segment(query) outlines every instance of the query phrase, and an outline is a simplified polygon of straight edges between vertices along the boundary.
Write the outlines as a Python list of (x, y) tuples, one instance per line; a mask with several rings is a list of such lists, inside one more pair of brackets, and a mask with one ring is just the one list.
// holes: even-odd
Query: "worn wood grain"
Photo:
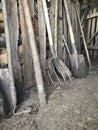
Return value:
[(87, 20), (97, 17), (98, 17), (98, 12), (94, 12), (93, 14), (88, 14), (87, 16)]
[[(66, 38), (67, 41), (68, 39), (68, 29), (66, 17), (64, 5), (62, 9), (63, 13), (62, 16), (63, 14), (63, 30), (62, 30), (65, 38)], [(67, 51), (65, 47), (64, 48), (64, 44), (62, 44), (63, 52), (63, 60), (66, 65), (70, 64), (69, 63), (69, 61)]]
[[(87, 36), (87, 44), (90, 38), (91, 38), (91, 34), (92, 24), (92, 19), (89, 19), (87, 23), (88, 27), (87, 28), (87, 33), (88, 31)], [(90, 56), (92, 56), (92, 50), (89, 50)], [(92, 10), (91, 11), (90, 9), (89, 14), (92, 14)]]
[(59, 0), (55, 0), (55, 13), (54, 24), (55, 22), (54, 27), (54, 46), (55, 54), (57, 55), (58, 54), (57, 49), (58, 51), (57, 47), (58, 49), (58, 37), (57, 39), (58, 33), (58, 4)]
[(13, 69), (15, 84), (17, 91), (17, 93), (21, 91), (22, 89), (22, 80), (21, 67), (19, 61), (18, 50), (18, 46), (19, 30), (19, 26), (18, 11), (17, 0), (10, 0), (8, 1), (7, 2), (7, 9), (8, 21), (9, 29), (10, 37), (11, 51), (12, 61)]
[(46, 79), (46, 29), (44, 15), (43, 11), (42, 4), (41, 0), (39, 1), (40, 0), (36, 1), (38, 2), (38, 20), (39, 34), (39, 40), (40, 54), (40, 61), (43, 75), (44, 79)]
[[(88, 27), (87, 28), (87, 33), (88, 31), (87, 36), (87, 40), (88, 42), (91, 37), (91, 30), (92, 24), (91, 26), (92, 22), (90, 18), (87, 22)], [(90, 16), (92, 14), (92, 10), (90, 10), (89, 13)]]
[(54, 41), (54, 30), (55, 22), (54, 24), (55, 12), (55, 0), (51, 0), (51, 4), (49, 13), (50, 19), (51, 31), (52, 31), (53, 43)]
[(58, 12), (58, 31), (59, 29), (58, 34), (58, 56), (62, 61), (62, 52), (63, 44), (62, 40), (63, 28), (63, 9), (62, 0), (59, 0), (59, 5), (58, 9), (59, 7)]
[(22, 36), (23, 51), (23, 70), (24, 84), (24, 88), (27, 89), (32, 86), (34, 81), (33, 82), (34, 76), (33, 69), (32, 71), (33, 66), (32, 63), (33, 65), (32, 60), (31, 51), (29, 43), (28, 34), (27, 33), (26, 24), (24, 18), (24, 14), (21, 0), (19, 0), (19, 8), (20, 20), (20, 24)]

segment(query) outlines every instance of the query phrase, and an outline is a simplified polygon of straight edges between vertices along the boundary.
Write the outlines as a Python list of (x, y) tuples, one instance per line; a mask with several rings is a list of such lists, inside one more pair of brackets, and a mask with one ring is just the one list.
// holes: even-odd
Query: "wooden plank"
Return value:
[[(67, 23), (66, 14), (64, 6), (62, 8), (63, 14), (62, 12), (63, 18), (63, 32), (64, 36), (66, 39), (67, 41), (68, 37), (68, 27)], [(62, 45), (62, 47), (63, 47), (63, 46)]]
[(35, 4), (34, 0), (28, 0), (29, 8), (30, 8), (30, 12), (32, 19), (34, 18), (35, 14), (35, 9), (34, 8)]
[[(94, 35), (96, 27), (96, 18), (93, 18), (92, 21), (92, 26), (91, 33), (91, 37)], [(95, 43), (95, 37), (90, 44), (90, 45), (94, 45)], [(95, 7), (92, 11), (93, 14), (96, 13), (96, 9)], [(94, 57), (94, 51), (92, 51), (91, 54), (92, 57)]]
[[(81, 49), (80, 40), (80, 29), (78, 21), (77, 16), (76, 17), (76, 40), (77, 46), (77, 50), (79, 54), (81, 53)], [(80, 16), (80, 5), (78, 1), (76, 3), (79, 14)], [(76, 15), (76, 13), (74, 14)], [(75, 12), (76, 12), (76, 11), (75, 10)]]
[(18, 53), (18, 46), (19, 30), (19, 26), (18, 13), (17, 0), (11, 1), (13, 0), (9, 0), (8, 2), (7, 0), (7, 9), (8, 17), (8, 21), (10, 36), (10, 40), (12, 55), (11, 53), (12, 57), (12, 61), (13, 69), (15, 84), (17, 91), (18, 94), (22, 89), (23, 85), (22, 84), (22, 80), (21, 67), (19, 61), (19, 57), (17, 51)]
[(98, 12), (95, 12), (92, 14), (87, 15), (87, 20), (97, 17), (98, 17)]
[[(44, 106), (46, 103), (46, 95), (45, 93), (43, 80), (42, 75), (40, 64), (39, 59), (37, 48), (35, 38), (34, 29), (32, 25), (32, 21), (29, 8), (28, 2), (29, 1), (25, 0), (23, 2), (23, 7), (25, 18), (27, 29), (29, 40), (30, 45), (32, 54), (32, 57), (34, 65), (34, 69), (35, 73), (36, 81), (38, 92), (38, 96), (40, 103), (41, 106)], [(45, 2), (47, 1), (42, 1)]]
[(62, 41), (63, 27), (62, 28), (63, 24), (63, 20), (62, 7), (63, 9), (62, 4), (62, 0), (59, 0), (59, 5), (58, 18), (58, 31), (59, 29), (58, 34), (58, 56), (62, 61), (62, 49), (63, 45)]
[(98, 46), (94, 46), (90, 45), (89, 44), (88, 49), (93, 50), (98, 50)]
[[(68, 0), (68, 5), (70, 18), (71, 20), (71, 24), (72, 22), (72, 17), (71, 16), (73, 15), (72, 8), (72, 1), (70, 0)], [(67, 26), (68, 31), (67, 29), (68, 35), (68, 40), (67, 38), (68, 42), (68, 43), (70, 50), (72, 49), (71, 44), (71, 40), (69, 31), (68, 27), (69, 29), (68, 25), (67, 18), (66, 18)], [(65, 13), (65, 18), (66, 16), (66, 15)]]
[[(96, 20), (96, 32), (98, 32), (98, 17)], [(95, 45), (98, 45), (98, 34), (95, 38)]]
[[(69, 48), (71, 51), (71, 43), (70, 36), (68, 28), (67, 18), (66, 17), (66, 13), (64, 5), (64, 2), (63, 4), (63, 29), (64, 33), (63, 33), (65, 38), (68, 43)], [(64, 54), (63, 58), (64, 56), (64, 61), (67, 66), (69, 66), (69, 57), (65, 46), (64, 48)], [(66, 1), (68, 2), (69, 13), (70, 15), (71, 21), (72, 23), (72, 16), (71, 18), (72, 14), (72, 1), (70, 0)]]
[(54, 22), (55, 10), (55, 1), (53, 0), (51, 0), (50, 4), (50, 6), (51, 4), (49, 13), (50, 19), (51, 28), (53, 40), (54, 43), (54, 29), (55, 23)]
[(39, 32), (39, 40), (40, 54), (40, 59), (42, 71), (44, 82), (46, 79), (46, 29), (44, 15), (43, 11), (42, 4), (41, 0), (36, 1), (38, 2), (38, 18)]
[[(95, 37), (95, 40), (98, 34), (98, 30), (97, 32), (95, 32), (91, 39), (88, 41), (88, 44), (90, 44), (93, 40)], [(95, 45), (96, 45), (96, 44), (95, 43)]]
[(76, 26), (77, 22), (76, 17), (76, 13), (74, 12), (76, 12), (74, 7), (74, 3), (75, 2), (71, 1), (71, 13), (70, 17), (72, 22), (71, 22), (74, 34), (75, 42), (75, 43), (77, 47), (76, 38), (77, 40), (76, 30)]
[[(80, 11), (79, 2), (74, 3), (73, 1), (72, 4), (72, 17), (71, 15), (72, 19), (72, 24), (73, 22), (72, 26), (73, 24), (73, 29), (76, 43), (76, 47), (79, 54), (80, 52), (80, 30), (78, 21), (76, 13), (76, 9), (74, 8), (78, 7), (77, 8), (80, 15)], [(76, 6), (75, 5), (76, 3)]]
[(57, 45), (58, 47), (58, 37), (57, 39), (58, 33), (58, 4), (59, 0), (55, 0), (55, 16), (54, 20), (55, 18), (54, 23), (54, 46), (55, 54), (57, 55), (58, 54), (57, 49), (58, 51), (57, 47), (58, 49)]
[[(91, 33), (92, 23), (92, 19), (89, 19), (87, 25), (88, 23), (87, 34), (87, 41), (89, 41), (90, 38), (91, 40)], [(91, 57), (92, 54), (92, 50), (89, 51)], [(92, 10), (90, 10), (89, 14), (92, 14)], [(87, 43), (88, 43), (89, 42), (87, 42)]]
[[(95, 27), (96, 23), (96, 18), (93, 18), (92, 21), (92, 25), (91, 34), (91, 38), (95, 32), (96, 26)], [(95, 9), (91, 12), (94, 13), (96, 12), (96, 8), (93, 8)], [(90, 42), (90, 44), (94, 45), (94, 41), (93, 40), (91, 44)]]
[[(91, 19), (89, 19), (87, 25), (88, 23), (87, 32), (87, 40), (88, 42), (91, 37), (91, 29), (92, 25), (91, 27), (92, 22)], [(90, 10), (89, 14), (92, 14), (92, 10)]]
[(20, 24), (22, 36), (23, 51), (23, 71), (24, 83), (24, 87), (25, 89), (29, 89), (29, 86), (30, 88), (33, 84), (35, 80), (34, 77), (33, 65), (32, 61), (31, 48), (30, 48), (28, 36), (26, 28), (26, 24), (24, 18), (24, 14), (22, 5), (21, 0), (19, 0), (19, 8), (20, 20)]
[(8, 14), (7, 6), (7, 2), (9, 1), (5, 0), (0, 1), (2, 2), (2, 7), (4, 19), (4, 25), (5, 29), (6, 41), (7, 50), (8, 58), (8, 68), (9, 74), (8, 78), (9, 78), (7, 82), (6, 80), (6, 82), (8, 86), (7, 86), (9, 91), (8, 95), (7, 99), (8, 97), (7, 102), (8, 100), (7, 105), (7, 106), (10, 111), (10, 112), (6, 114), (9, 115), (10, 115), (14, 113), (16, 108), (17, 100), (16, 92), (14, 79), (13, 68), (14, 70), (12, 63), (13, 65), (12, 56), (11, 41), (10, 33), (9, 22), (9, 18), (7, 12)]
[[(95, 46), (98, 46), (98, 34), (95, 38)], [(98, 16), (96, 19), (96, 32), (98, 32)], [(98, 51), (95, 51), (94, 53), (94, 57), (97, 58), (98, 54)]]

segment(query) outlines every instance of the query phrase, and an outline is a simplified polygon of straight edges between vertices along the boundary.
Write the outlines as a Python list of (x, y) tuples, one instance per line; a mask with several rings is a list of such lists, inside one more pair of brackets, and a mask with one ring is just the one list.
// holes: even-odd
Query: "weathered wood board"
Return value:
[(40, 55), (39, 53), (40, 57), (40, 62), (43, 76), (43, 79), (46, 79), (46, 29), (44, 15), (43, 11), (42, 4), (41, 0), (39, 1), (40, 0), (36, 1), (38, 2), (38, 20), (39, 34), (39, 43), (40, 53), (39, 51)]
[[(98, 14), (97, 10), (95, 7), (94, 9), (90, 9), (90, 12), (87, 17), (88, 23), (88, 29), (87, 33), (88, 35), (88, 39), (87, 40), (89, 44), (88, 43), (88, 47), (90, 54), (91, 57), (96, 58), (98, 54), (97, 55), (97, 51), (98, 47), (97, 49), (98, 41), (98, 37), (97, 33), (98, 29), (98, 19), (97, 21), (98, 17), (96, 14)], [(94, 35), (95, 37), (92, 39), (92, 38)]]
[(14, 76), (15, 84), (17, 91), (18, 92), (22, 90), (22, 80), (21, 67), (19, 61), (18, 50), (18, 46), (19, 30), (19, 26), (18, 11), (17, 0), (9, 0), (6, 5), (7, 7), (8, 23), (9, 27), (10, 39), (11, 49), (12, 63)]
[(24, 18), (24, 14), (21, 0), (19, 2), (19, 7), (20, 17), (20, 21), (21, 29), (22, 37), (23, 51), (23, 72), (24, 84), (24, 88), (26, 89), (30, 89), (28, 88), (32, 86), (34, 81), (35, 81), (34, 78), (33, 65), (32, 60), (31, 51), (29, 43), (28, 34), (27, 33), (26, 24)]

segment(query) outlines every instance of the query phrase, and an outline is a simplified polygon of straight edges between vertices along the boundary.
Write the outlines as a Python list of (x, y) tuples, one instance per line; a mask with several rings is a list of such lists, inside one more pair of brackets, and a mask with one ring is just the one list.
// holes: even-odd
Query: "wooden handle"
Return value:
[(53, 39), (51, 29), (49, 18), (48, 13), (47, 7), (46, 0), (42, 0), (43, 9), (44, 13), (45, 21), (47, 29), (48, 36), (49, 40), (50, 49), (53, 56), (55, 56), (55, 54), (53, 48)]
[(66, 39), (64, 38), (64, 34), (62, 37), (67, 50), (69, 55), (71, 55), (70, 51), (68, 47)]
[(68, 9), (68, 5), (66, 0), (64, 0), (64, 8), (65, 6), (67, 20), (69, 32), (71, 40), (72, 50), (73, 48), (73, 53), (77, 54), (77, 51), (75, 45), (75, 39), (72, 26), (70, 17)]
[(88, 62), (89, 64), (90, 69), (91, 67), (91, 62), (89, 54), (87, 47), (87, 45), (84, 34), (83, 30), (80, 19), (78, 11), (76, 6), (76, 2), (75, 5), (76, 12), (78, 19), (80, 28), (82, 35), (84, 47), (86, 52)]
[(46, 103), (45, 94), (44, 90), (44, 86), (42, 76), (41, 69), (39, 61), (39, 57), (38, 56), (36, 44), (35, 40), (34, 29), (33, 27), (31, 18), (30, 13), (29, 6), (27, 0), (23, 0), (23, 7), (24, 11), (25, 19), (26, 22), (28, 35), (31, 49), (32, 55), (34, 66), (35, 73), (37, 85), (38, 93), (39, 98), (40, 102), (41, 105), (45, 105)]
[(54, 35), (54, 47), (56, 55), (57, 55), (57, 43), (58, 31), (58, 0), (55, 0), (55, 22)]

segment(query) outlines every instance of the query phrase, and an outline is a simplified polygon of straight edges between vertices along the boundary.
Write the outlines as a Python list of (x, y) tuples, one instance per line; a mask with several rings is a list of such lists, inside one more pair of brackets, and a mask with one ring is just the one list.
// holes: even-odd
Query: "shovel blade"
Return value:
[(78, 64), (78, 68), (77, 70), (76, 62), (73, 55), (70, 55), (70, 56), (71, 70), (74, 77), (77, 78), (85, 78), (87, 75), (87, 66), (83, 55), (78, 55), (78, 60), (77, 58), (78, 62), (77, 60)]

